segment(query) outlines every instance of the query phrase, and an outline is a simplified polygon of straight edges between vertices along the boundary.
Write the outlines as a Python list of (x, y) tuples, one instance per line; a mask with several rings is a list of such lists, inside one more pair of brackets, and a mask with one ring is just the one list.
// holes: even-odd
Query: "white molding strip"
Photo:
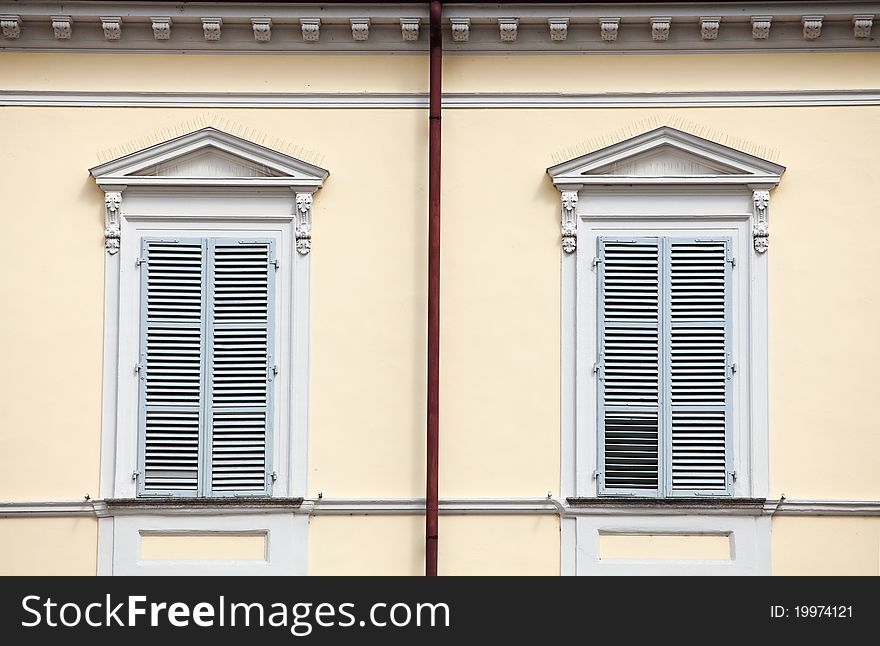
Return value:
[[(694, 508), (671, 505), (660, 506), (649, 504), (638, 506), (629, 501), (622, 505), (615, 505), (605, 498), (599, 506), (570, 506), (555, 498), (456, 498), (440, 500), (440, 513), (447, 515), (561, 515), (565, 517), (587, 516), (658, 515), (728, 515), (853, 516), (871, 517), (880, 516), (880, 500), (808, 499), (767, 499), (761, 507), (752, 510), (741, 507)], [(253, 513), (267, 513), (267, 505), (222, 506), (187, 505), (185, 500), (177, 501), (171, 506), (163, 507), (156, 500), (153, 509), (109, 503), (103, 500), (66, 501), (62, 500), (38, 501), (0, 501), (0, 518), (29, 517), (105, 517), (119, 515), (170, 514), (209, 515)], [(282, 500), (278, 506), (270, 506), (273, 513), (288, 513), (314, 515), (423, 515), (425, 506), (424, 498), (313, 498), (304, 500), (299, 507)]]
[(73, 501), (47, 500), (43, 501), (0, 501), (0, 518), (21, 517), (57, 517), (80, 516), (98, 516), (99, 514), (96, 508), (96, 501), (89, 500)]
[[(880, 105), (880, 89), (835, 90), (719, 91), (586, 93), (545, 92), (516, 92), (494, 93), (468, 92), (443, 94), (443, 107), (447, 109), (573, 108), (777, 107), (858, 106)], [(401, 93), (365, 92), (359, 93), (228, 93), (77, 91), (29, 90), (0, 90), (0, 107), (113, 107), (162, 108), (289, 108), (420, 109), (428, 107), (428, 94), (423, 92)]]

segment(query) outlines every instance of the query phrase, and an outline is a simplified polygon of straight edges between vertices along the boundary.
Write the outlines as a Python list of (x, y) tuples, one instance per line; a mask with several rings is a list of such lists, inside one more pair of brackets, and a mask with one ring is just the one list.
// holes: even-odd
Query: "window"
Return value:
[(725, 237), (703, 238), (673, 236), (624, 238), (598, 237), (598, 348), (599, 455), (597, 476), (600, 494), (624, 494), (652, 496), (724, 495), (730, 493), (733, 473), (730, 464), (730, 383), (734, 368), (731, 349), (731, 239)]
[[(106, 509), (99, 521), (99, 574), (218, 574), (304, 574), (308, 517), (299, 507), (307, 489), (310, 262), (312, 198), (329, 174), (323, 169), (208, 126), (105, 163), (90, 171), (104, 193), (105, 246), (104, 394), (102, 428), (100, 496)], [(142, 535), (181, 535), (251, 534), (265, 536), (266, 558), (261, 561), (212, 562), (145, 560), (140, 557)]]
[[(769, 574), (770, 521), (760, 513), (769, 490), (767, 253), (769, 196), (785, 169), (777, 164), (670, 127), (661, 127), (547, 169), (561, 196), (562, 235), (561, 386), (562, 496), (569, 500), (569, 513), (561, 519), (563, 574)], [(676, 562), (601, 559), (600, 537), (606, 534), (668, 535), (727, 535), (733, 546), (731, 561)]]
[(273, 239), (221, 238), (142, 238), (139, 262), (141, 274), (138, 435), (138, 494), (196, 496), (263, 495), (271, 493), (272, 471), (273, 382), (277, 367), (274, 356), (275, 244)]

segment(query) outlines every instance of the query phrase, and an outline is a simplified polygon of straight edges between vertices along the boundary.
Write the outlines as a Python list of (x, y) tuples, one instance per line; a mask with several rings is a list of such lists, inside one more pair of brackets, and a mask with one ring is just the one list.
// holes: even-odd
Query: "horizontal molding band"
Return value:
[[(868, 51), (878, 47), (870, 35), (874, 17), (880, 13), (880, 3), (832, 1), (779, 2), (559, 3), (450, 3), (445, 5), (442, 31), (447, 53), (592, 53), (625, 52), (664, 53), (738, 51)], [(375, 3), (371, 5), (332, 3), (211, 3), (131, 2), (43, 2), (38, 0), (0, 1), (0, 14), (6, 22), (0, 49), (39, 51), (261, 53), (320, 52), (399, 52), (424, 53), (428, 47), (427, 3)]]
[[(678, 18), (713, 16), (743, 21), (753, 14), (768, 14), (779, 20), (799, 20), (803, 14), (825, 14), (836, 17), (880, 11), (880, 3), (875, 2), (830, 0), (774, 0), (762, 3), (725, 1), (644, 3), (615, 2), (593, 3), (563, 3), (525, 2), (511, 3), (479, 2), (444, 2), (444, 19), (468, 17), (475, 21), (493, 21), (499, 18), (516, 17), (523, 21), (540, 21), (559, 16), (588, 20), (609, 16), (633, 19), (667, 16)], [(208, 15), (221, 18), (225, 21), (248, 20), (252, 17), (267, 17), (277, 20), (318, 17), (327, 22), (343, 22), (352, 17), (363, 17), (375, 20), (395, 20), (401, 17), (428, 19), (428, 10), (425, 2), (325, 3), (318, 1), (311, 3), (260, 3), (256, 8), (253, 3), (232, 1), (208, 3), (129, 0), (114, 2), (114, 10), (108, 10), (106, 2), (27, 0), (2, 0), (0, 10), (18, 14), (27, 19), (60, 14), (82, 19), (110, 15), (119, 15), (130, 18), (170, 15), (177, 21), (198, 19)]]
[[(880, 89), (856, 90), (700, 91), (670, 92), (568, 93), (562, 92), (444, 93), (442, 105), (445, 109), (574, 108), (775, 107), (860, 106), (880, 105)], [(235, 108), (424, 109), (428, 108), (428, 94), (424, 92), (400, 93), (367, 92), (359, 93), (228, 93), (146, 92), (19, 90), (0, 90), (0, 107), (57, 107), (218, 108)]]
[[(561, 515), (565, 517), (606, 515), (610, 516), (755, 515), (820, 516), (852, 516), (871, 517), (880, 516), (880, 500), (808, 499), (770, 499), (752, 504), (727, 505), (720, 501), (713, 505), (695, 506), (684, 500), (681, 505), (665, 500), (663, 504), (625, 500), (617, 504), (609, 498), (592, 505), (582, 498), (574, 505), (568, 505), (558, 499), (544, 498), (458, 498), (441, 500), (439, 512), (444, 515)], [(74, 501), (0, 501), (0, 518), (31, 517), (103, 517), (134, 514), (181, 515), (212, 515), (254, 513), (290, 513), (314, 515), (424, 515), (425, 501), (419, 498), (316, 498), (310, 499), (271, 499), (229, 502), (222, 505), (216, 501), (102, 500)]]

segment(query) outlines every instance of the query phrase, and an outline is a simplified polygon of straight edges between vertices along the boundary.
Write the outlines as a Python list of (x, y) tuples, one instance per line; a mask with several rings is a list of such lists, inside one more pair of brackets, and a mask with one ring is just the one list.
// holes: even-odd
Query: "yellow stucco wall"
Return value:
[[(559, 571), (559, 521), (553, 516), (447, 516), (440, 517), (440, 535), (438, 561), (440, 575), (557, 575)], [(422, 575), (424, 571), (424, 518), (413, 516), (318, 516), (310, 519), (308, 572), (315, 575), (357, 574), (362, 575)]]
[(774, 518), (772, 530), (772, 571), (774, 575), (851, 575), (880, 576), (880, 518), (824, 517), (783, 517)]
[(93, 518), (0, 518), (0, 575), (92, 575), (96, 574), (97, 548), (97, 520)]
[[(444, 113), (441, 493), (442, 497), (539, 496), (559, 490), (559, 196), (543, 172), (559, 151), (595, 137), (613, 135), (647, 120), (680, 122), (706, 134), (737, 137), (771, 149), (788, 169), (771, 202), (770, 301), (771, 491), (792, 498), (880, 499), (880, 437), (871, 407), (880, 387), (876, 331), (880, 313), (880, 234), (876, 144), (880, 131), (877, 107), (534, 110), (448, 110)], [(332, 175), (315, 200), (312, 261), (311, 418), (308, 491), (328, 497), (409, 497), (423, 494), (427, 118), (422, 110), (32, 108), (0, 108), (0, 164), (7, 189), (0, 222), (7, 245), (0, 257), (0, 296), (7, 305), (0, 320), (3, 365), (0, 382), (0, 500), (75, 499), (97, 491), (100, 436), (103, 269), (102, 197), (86, 170), (98, 162), (100, 152), (215, 118), (312, 150)], [(449, 56), (445, 63), (447, 91), (623, 91), (863, 88), (880, 86), (880, 53), (685, 56)], [(426, 59), (421, 56), (194, 56), (1, 53), (0, 77), (9, 89), (236, 91), (425, 91)], [(376, 570), (404, 573), (421, 571), (422, 518), (320, 517), (310, 522), (310, 562), (317, 573)], [(558, 571), (558, 523), (549, 519), (444, 517), (441, 569), (493, 572), (514, 561), (527, 573)], [(813, 519), (775, 520), (774, 564), (790, 543), (790, 532)], [(53, 520), (0, 521), (3, 542), (16, 539)], [(795, 553), (775, 566), (778, 573), (802, 567)], [(356, 523), (364, 541), (353, 549), (347, 523)], [(94, 541), (92, 525), (78, 540)]]

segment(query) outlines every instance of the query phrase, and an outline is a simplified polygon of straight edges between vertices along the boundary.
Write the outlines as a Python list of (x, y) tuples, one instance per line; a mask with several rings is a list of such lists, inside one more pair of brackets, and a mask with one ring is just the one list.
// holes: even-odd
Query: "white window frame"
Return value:
[[(279, 373), (273, 385), (275, 392), (273, 435), (275, 480), (270, 499), (304, 498), (307, 494), (310, 263), (312, 196), (323, 184), (328, 171), (210, 127), (202, 129), (97, 166), (90, 171), (105, 196), (105, 293), (103, 393), (100, 498), (119, 501), (137, 498), (138, 379), (136, 369), (139, 346), (140, 269), (138, 265), (141, 238), (149, 236), (227, 237), (231, 235), (270, 237), (276, 241), (276, 342)], [(176, 513), (194, 514), (184, 522), (171, 522), (162, 500), (151, 497), (149, 506), (134, 506), (119, 512), (127, 517), (114, 532), (112, 518), (102, 518), (99, 527), (99, 573), (182, 572), (214, 571), (205, 563), (148, 565), (137, 562), (139, 527), (167, 528), (198, 534), (233, 530), (252, 509), (199, 507), (199, 499), (174, 499)], [(265, 524), (278, 534), (267, 540), (268, 548), (265, 573), (304, 573), (307, 518), (291, 523), (290, 512), (267, 509)], [(283, 556), (295, 543), (302, 547), (294, 560)]]
[[(561, 196), (562, 245), (561, 274), (561, 498), (599, 501), (596, 479), (599, 440), (596, 378), (598, 282), (593, 262), (598, 236), (700, 234), (731, 237), (736, 263), (732, 276), (733, 344), (737, 373), (733, 383), (732, 458), (736, 476), (732, 497), (717, 497), (730, 505), (722, 511), (675, 510), (688, 504), (688, 499), (662, 498), (663, 506), (629, 504), (631, 496), (602, 495), (602, 507), (573, 509), (562, 520), (562, 574), (633, 574), (631, 567), (599, 560), (597, 535), (606, 531), (644, 533), (680, 533), (730, 530), (732, 543), (756, 545), (754, 550), (740, 551), (731, 562), (717, 568), (719, 573), (759, 573), (769, 569), (769, 523), (756, 522), (754, 508), (738, 502), (738, 498), (765, 499), (769, 493), (768, 305), (768, 272), (769, 196), (785, 169), (777, 164), (670, 127), (662, 127), (547, 169)], [(693, 569), (658, 561), (655, 573), (686, 572)], [(640, 564), (642, 573), (651, 573), (652, 564)]]

